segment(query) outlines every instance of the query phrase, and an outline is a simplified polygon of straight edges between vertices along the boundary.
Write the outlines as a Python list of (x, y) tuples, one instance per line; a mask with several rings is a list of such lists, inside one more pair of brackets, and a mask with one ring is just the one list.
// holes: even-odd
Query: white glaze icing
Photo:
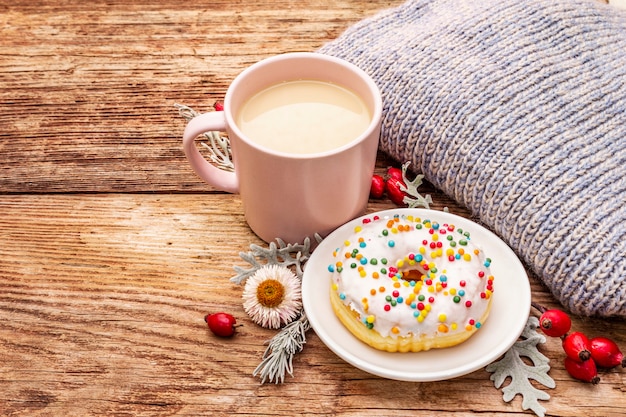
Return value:
[[(329, 266), (333, 287), (346, 305), (356, 312), (365, 325), (373, 318), (370, 326), (382, 336), (399, 337), (424, 336), (435, 337), (439, 334), (451, 335), (481, 327), (480, 319), (487, 309), (493, 289), (493, 278), (489, 266), (491, 262), (467, 233), (451, 224), (437, 222), (435, 212), (430, 219), (421, 219), (403, 215), (387, 217), (370, 216), (347, 237), (343, 245), (333, 252), (333, 262)], [(422, 276), (412, 281), (402, 278), (401, 272), (418, 269)]]

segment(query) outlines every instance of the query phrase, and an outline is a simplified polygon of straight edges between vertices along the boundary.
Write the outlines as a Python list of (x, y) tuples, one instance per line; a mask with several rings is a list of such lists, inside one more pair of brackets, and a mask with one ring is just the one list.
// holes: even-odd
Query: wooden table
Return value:
[[(267, 56), (290, 51), (312, 51), (340, 34), (349, 25), (384, 8), (400, 4), (402, 0), (380, 2), (356, 1), (159, 1), (34, 2), (19, 0), (0, 4), (0, 415), (6, 416), (327, 415), (352, 416), (533, 414), (523, 411), (520, 396), (506, 404), (484, 369), (446, 382), (416, 383), (386, 380), (356, 369), (333, 354), (311, 330), (303, 352), (295, 357), (293, 378), (288, 376), (284, 384), (262, 384), (252, 375), (273, 332), (252, 324), (241, 307), (241, 287), (230, 282), (235, 265), (246, 265), (238, 255), (253, 243), (263, 244), (245, 225), (239, 196), (216, 192), (197, 178), (184, 159), (180, 140), (185, 123), (173, 106), (178, 102), (206, 112), (243, 68)], [(559, 340), (550, 339), (540, 350), (553, 360), (550, 374), (557, 384), (545, 406), (549, 416), (617, 416), (626, 414), (625, 371), (604, 372), (599, 386), (573, 381), (564, 370)], [(574, 328), (595, 335), (608, 335), (626, 347), (625, 321), (574, 318)], [(219, 310), (232, 312), (242, 325), (233, 339), (216, 338), (207, 330), (202, 316)], [(437, 207), (468, 217), (469, 212), (426, 185)], [(531, 277), (533, 300), (552, 308), (559, 306), (538, 280)], [(394, 207), (389, 201), (371, 201), (369, 211)], [(377, 171), (393, 163), (380, 155)]]

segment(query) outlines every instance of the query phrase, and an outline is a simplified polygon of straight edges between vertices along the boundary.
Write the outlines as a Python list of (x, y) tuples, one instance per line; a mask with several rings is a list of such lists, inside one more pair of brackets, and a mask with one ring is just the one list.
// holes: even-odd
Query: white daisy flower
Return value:
[(243, 293), (243, 305), (244, 309), (254, 322), (265, 328), (278, 329), (283, 325), (288, 324), (298, 317), (302, 307), (301, 296), (301, 284), (296, 275), (286, 267), (278, 265), (265, 265), (257, 270), (255, 274), (247, 279)]

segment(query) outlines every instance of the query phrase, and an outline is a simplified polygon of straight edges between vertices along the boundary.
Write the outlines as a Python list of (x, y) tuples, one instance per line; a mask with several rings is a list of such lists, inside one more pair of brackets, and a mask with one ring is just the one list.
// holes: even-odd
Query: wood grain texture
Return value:
[(210, 191), (210, 187), (199, 180), (185, 162), (181, 142), (185, 122), (174, 107), (176, 103), (188, 105), (201, 112), (208, 111), (215, 100), (222, 99), (228, 86), (238, 73), (256, 61), (276, 54), (293, 51), (313, 51), (337, 36), (351, 24), (399, 1), (378, 2), (352, 1), (329, 2), (323, 1), (288, 2), (215, 0), (208, 3), (196, 2), (133, 2), (99, 1), (69, 6), (54, 1), (35, 6), (29, 1), (15, 2), (0, 9), (0, 54), (2, 58), (0, 76), (0, 150), (8, 164), (0, 167), (0, 192), (83, 192)]
[[(230, 82), (245, 67), (267, 56), (290, 51), (313, 51), (362, 18), (403, 2), (246, 0), (199, 2), (148, 1), (36, 2), (21, 0), (0, 3), (0, 416), (372, 416), (525, 415), (520, 397), (506, 404), (484, 370), (445, 382), (413, 383), (386, 380), (356, 369), (333, 354), (311, 331), (303, 352), (295, 357), (294, 374), (283, 384), (262, 384), (252, 374), (273, 332), (252, 324), (241, 307), (241, 287), (230, 282), (234, 265), (247, 266), (238, 254), (259, 241), (246, 226), (239, 197), (214, 191), (196, 177), (184, 159), (180, 141), (185, 122), (173, 106), (181, 102), (204, 112), (224, 94)], [(603, 372), (601, 384), (593, 386), (573, 381), (564, 370), (559, 340), (550, 339), (541, 349), (552, 361), (551, 375), (558, 383), (545, 407), (549, 416), (621, 416), (626, 414), (625, 371)], [(574, 327), (591, 335), (607, 335), (626, 347), (626, 325), (623, 321), (574, 318)], [(220, 310), (231, 311), (242, 325), (233, 339), (216, 338), (206, 328), (203, 315)], [(472, 214), (427, 184), (422, 189), (434, 197), (434, 207), (470, 218)], [(533, 300), (550, 307), (559, 306), (543, 286), (531, 276)], [(394, 207), (387, 200), (371, 200), (368, 212)], [(393, 162), (380, 155), (376, 169), (380, 174)]]
[[(303, 352), (295, 358), (295, 376), (282, 385), (262, 384), (252, 374), (272, 333), (253, 324), (242, 311), (240, 286), (230, 283), (234, 265), (246, 266), (237, 253), (247, 250), (250, 243), (261, 243), (251, 235), (240, 214), (241, 204), (236, 196), (214, 195), (158, 195), (107, 194), (101, 195), (27, 195), (0, 200), (3, 217), (0, 221), (0, 310), (4, 319), (0, 323), (0, 415), (8, 415), (316, 415), (395, 415), (399, 412), (426, 415), (480, 412), (487, 415), (522, 413), (519, 398), (506, 405), (484, 370), (448, 382), (412, 383), (384, 380), (356, 369), (334, 356), (311, 331)], [(558, 383), (547, 406), (552, 415), (577, 416), (587, 406), (586, 416), (619, 416), (625, 407), (598, 398), (624, 398), (624, 374), (616, 371), (603, 374), (601, 384), (593, 386), (572, 381), (559, 361), (563, 354), (557, 341), (551, 340), (542, 348), (554, 360), (551, 375)], [(231, 311), (243, 325), (233, 339), (218, 339), (205, 328), (202, 315), (220, 310)], [(575, 318), (574, 326), (591, 334), (608, 334), (625, 344), (625, 323)], [(534, 299), (548, 305), (555, 305), (540, 284), (533, 280)], [(383, 202), (372, 205), (371, 210), (386, 208)]]

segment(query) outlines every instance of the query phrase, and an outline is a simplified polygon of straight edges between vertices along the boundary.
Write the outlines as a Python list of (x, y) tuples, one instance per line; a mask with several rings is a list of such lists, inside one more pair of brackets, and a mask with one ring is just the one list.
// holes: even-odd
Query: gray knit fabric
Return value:
[(384, 116), (380, 149), (400, 162), (410, 161), (412, 169), (423, 172), (430, 182), (461, 204), (469, 208), (480, 221), (504, 239), (570, 312), (586, 315), (626, 317), (626, 12), (593, 0), (503, 0), (499, 1), (419, 0), (385, 11), (357, 24), (319, 51), (351, 61), (372, 75), (383, 92)]

